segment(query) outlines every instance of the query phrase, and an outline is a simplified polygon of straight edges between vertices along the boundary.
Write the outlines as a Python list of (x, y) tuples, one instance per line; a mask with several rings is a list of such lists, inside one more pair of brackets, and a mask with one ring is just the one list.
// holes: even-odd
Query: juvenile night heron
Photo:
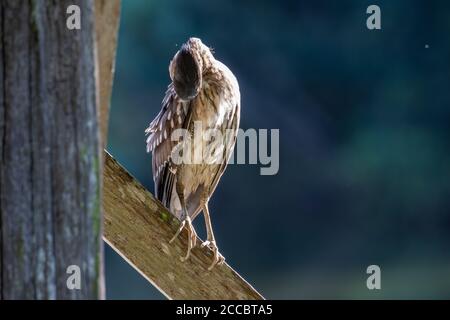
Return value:
[[(208, 203), (226, 167), (235, 144), (240, 117), (240, 95), (238, 83), (232, 72), (222, 63), (214, 58), (210, 48), (205, 46), (199, 38), (190, 38), (175, 55), (170, 64), (169, 71), (172, 82), (169, 86), (162, 103), (162, 109), (146, 130), (147, 137), (147, 152), (152, 151), (152, 166), (156, 197), (181, 221), (180, 227), (170, 242), (172, 242), (185, 227), (188, 233), (188, 246), (186, 255), (182, 259), (184, 261), (189, 258), (191, 250), (196, 244), (196, 234), (192, 222), (202, 210), (207, 232), (207, 239), (201, 246), (207, 246), (215, 253), (209, 271), (217, 264), (222, 264), (225, 259), (218, 250), (212, 227)], [(196, 138), (198, 127), (203, 131), (200, 139)], [(180, 129), (185, 132), (182, 139), (178, 139)], [(188, 158), (187, 154), (200, 156), (200, 160), (194, 156)]]

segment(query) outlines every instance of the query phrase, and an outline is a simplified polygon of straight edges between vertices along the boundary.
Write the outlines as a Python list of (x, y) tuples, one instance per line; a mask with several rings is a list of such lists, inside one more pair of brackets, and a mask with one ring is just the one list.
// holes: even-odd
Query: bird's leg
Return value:
[(215, 239), (212, 227), (209, 210), (208, 206), (208, 202), (205, 202), (203, 206), (203, 215), (204, 215), (207, 234), (207, 240), (202, 243), (201, 247), (205, 247), (206, 246), (212, 250), (214, 255), (212, 264), (210, 265), (208, 269), (209, 271), (213, 269), (215, 265), (220, 265), (224, 263), (225, 259), (219, 252), (218, 249)]
[(182, 257), (181, 259), (183, 262), (187, 260), (193, 247), (195, 247), (197, 239), (197, 234), (194, 228), (191, 220), (188, 213), (184, 198), (183, 187), (178, 187), (177, 183), (177, 193), (180, 200), (181, 205), (183, 209), (181, 219), (181, 224), (175, 235), (174, 234), (173, 238), (168, 242), (171, 243), (178, 237), (182, 230), (186, 227), (188, 234), (188, 247), (187, 251), (186, 256)]
[(179, 235), (185, 227), (188, 233), (188, 247), (187, 252), (185, 256), (181, 258), (182, 261), (186, 261), (189, 258), (191, 250), (195, 247), (197, 239), (197, 234), (194, 228), (191, 220), (189, 216), (184, 213), (183, 212), (183, 216), (185, 216), (181, 222), (181, 224), (175, 235), (173, 237), (168, 243), (172, 243)]

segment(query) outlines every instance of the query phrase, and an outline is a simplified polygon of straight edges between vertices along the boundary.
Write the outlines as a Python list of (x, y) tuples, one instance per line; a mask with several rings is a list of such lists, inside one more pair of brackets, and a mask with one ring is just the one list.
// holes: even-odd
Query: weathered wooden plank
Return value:
[(167, 297), (171, 299), (263, 299), (260, 294), (227, 264), (217, 266), (211, 271), (206, 271), (212, 260), (212, 252), (206, 248), (195, 247), (188, 261), (184, 262), (180, 261), (180, 257), (185, 254), (187, 243), (185, 232), (174, 243), (169, 244), (170, 239), (176, 231), (179, 225), (179, 221), (115, 160), (105, 151), (105, 157), (103, 180), (104, 238), (106, 242)]

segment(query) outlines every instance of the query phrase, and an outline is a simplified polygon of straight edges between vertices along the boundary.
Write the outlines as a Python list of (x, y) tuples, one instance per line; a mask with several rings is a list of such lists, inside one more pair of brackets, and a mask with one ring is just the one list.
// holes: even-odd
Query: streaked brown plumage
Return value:
[[(149, 135), (147, 139), (147, 152), (152, 151), (152, 165), (156, 196), (167, 208), (181, 220), (181, 225), (171, 242), (177, 237), (185, 226), (188, 232), (188, 249), (184, 261), (188, 258), (191, 250), (196, 244), (196, 234), (191, 222), (203, 210), (207, 232), (207, 240), (201, 245), (210, 247), (214, 253), (214, 260), (209, 269), (223, 262), (224, 258), (218, 251), (213, 232), (208, 207), (208, 202), (218, 183), (226, 167), (235, 144), (240, 116), (240, 94), (237, 80), (231, 71), (223, 64), (214, 58), (210, 49), (197, 38), (190, 38), (175, 55), (170, 64), (169, 71), (172, 82), (169, 86), (162, 103), (162, 109), (146, 130)], [(179, 140), (171, 138), (176, 129), (187, 129), (193, 140), (194, 126), (200, 124), (203, 130), (214, 129), (220, 130), (222, 136), (217, 139), (193, 141), (191, 150), (193, 154), (199, 150), (219, 151), (211, 162), (177, 163), (173, 161)]]

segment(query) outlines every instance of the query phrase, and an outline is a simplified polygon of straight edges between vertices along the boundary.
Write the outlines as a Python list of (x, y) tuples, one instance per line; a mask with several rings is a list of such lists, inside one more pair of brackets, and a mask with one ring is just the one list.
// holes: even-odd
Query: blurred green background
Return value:
[[(160, 104), (169, 81), (168, 63), (180, 45), (193, 35), (215, 49), (215, 56), (234, 72), (240, 83), (242, 98), (241, 128), (280, 128), (280, 172), (274, 176), (260, 176), (258, 165), (229, 165), (211, 201), (212, 220), (220, 250), (234, 267), (267, 298), (450, 298), (450, 1), (349, 1), (276, 1), (124, 0), (122, 4), (122, 13), (109, 133), (109, 151), (153, 193), (151, 156), (145, 152), (144, 130), (160, 109)], [(106, 247), (106, 273), (107, 299), (163, 299), (159, 293), (110, 249)], [(382, 31), (369, 31), (366, 27), (366, 8), (372, 4), (380, 5), (382, 15)], [(381, 290), (369, 291), (366, 287), (366, 267), (372, 264), (381, 266)], [(203, 218), (196, 219), (196, 228), (204, 239)]]

